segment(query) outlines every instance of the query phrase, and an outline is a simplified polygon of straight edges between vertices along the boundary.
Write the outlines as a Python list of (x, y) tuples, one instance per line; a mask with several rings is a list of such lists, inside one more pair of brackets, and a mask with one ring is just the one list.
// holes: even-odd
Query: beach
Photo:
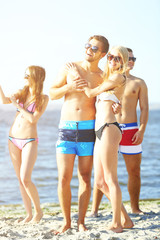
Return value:
[(17, 223), (16, 220), (21, 217), (25, 217), (25, 211), (23, 205), (0, 205), (0, 240), (20, 240), (18, 239), (24, 240), (26, 239), (31, 240), (52, 239), (59, 240), (57, 239), (74, 240), (85, 240), (89, 239), (96, 240), (121, 240), (125, 239), (130, 240), (149, 240), (160, 239), (160, 200), (140, 200), (140, 207), (144, 213), (143, 215), (133, 214), (130, 211), (130, 206), (129, 202), (123, 202), (135, 226), (131, 229), (126, 229), (121, 233), (115, 233), (107, 230), (107, 226), (111, 221), (112, 218), (111, 207), (109, 203), (104, 204), (104, 203), (100, 205), (99, 215), (97, 218), (93, 218), (89, 217), (91, 205), (89, 205), (85, 222), (88, 231), (84, 232), (78, 232), (77, 228), (78, 208), (77, 204), (73, 204), (71, 208), (72, 210), (72, 228), (68, 230), (64, 233), (59, 235), (53, 235), (50, 230), (57, 230), (63, 222), (62, 214), (59, 205), (50, 203), (45, 203), (41, 205), (44, 215), (42, 219), (39, 223), (35, 224), (28, 223), (26, 224)]

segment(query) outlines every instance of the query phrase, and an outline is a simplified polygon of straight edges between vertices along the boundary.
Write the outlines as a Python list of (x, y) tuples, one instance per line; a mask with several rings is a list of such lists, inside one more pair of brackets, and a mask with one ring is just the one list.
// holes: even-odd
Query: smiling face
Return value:
[(114, 49), (110, 49), (112, 50), (109, 52), (107, 57), (108, 63), (109, 68), (113, 70), (113, 71), (116, 70), (120, 69), (121, 65), (123, 65), (123, 62), (120, 54), (118, 50)]
[(89, 62), (99, 61), (99, 60), (105, 56), (105, 53), (101, 51), (103, 51), (103, 43), (93, 38), (94, 39), (92, 39), (88, 42), (89, 43), (85, 45), (86, 50), (85, 51), (85, 59)]
[[(132, 70), (134, 68), (135, 62), (133, 60), (129, 60), (128, 63), (128, 70)], [(129, 58), (133, 58), (134, 57), (133, 52), (128, 52), (129, 56)]]

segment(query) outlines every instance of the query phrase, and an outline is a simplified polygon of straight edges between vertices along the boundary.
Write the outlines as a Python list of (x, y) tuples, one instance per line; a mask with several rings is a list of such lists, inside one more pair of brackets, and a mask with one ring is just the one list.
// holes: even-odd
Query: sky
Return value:
[[(104, 36), (109, 40), (110, 46), (120, 45), (132, 48), (137, 59), (135, 66), (131, 73), (136, 76), (145, 80), (148, 87), (149, 101), (150, 104), (160, 104), (160, 4), (160, 0), (92, 0), (12, 0), (0, 0), (0, 83), (6, 95), (15, 92), (24, 85), (24, 73), (26, 68), (31, 65), (39, 65), (45, 68), (46, 72), (46, 78), (44, 87), (44, 91), (47, 95), (49, 90), (62, 66), (67, 62), (71, 62), (83, 60), (85, 51), (84, 46), (90, 36), (99, 34)], [(99, 66), (103, 69), (106, 62), (106, 57), (101, 61)]]

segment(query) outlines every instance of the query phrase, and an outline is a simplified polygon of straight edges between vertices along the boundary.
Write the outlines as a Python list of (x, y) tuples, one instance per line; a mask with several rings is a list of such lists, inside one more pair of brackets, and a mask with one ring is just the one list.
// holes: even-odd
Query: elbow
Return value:
[(4, 104), (9, 104), (11, 102), (8, 100), (2, 100), (1, 103)]
[(53, 93), (52, 88), (49, 92), (49, 96), (51, 100), (56, 100), (57, 99), (55, 94)]

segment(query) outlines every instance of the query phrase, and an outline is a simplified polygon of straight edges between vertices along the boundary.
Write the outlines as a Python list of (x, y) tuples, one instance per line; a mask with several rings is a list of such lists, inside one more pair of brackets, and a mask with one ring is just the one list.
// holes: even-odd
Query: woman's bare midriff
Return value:
[(22, 121), (22, 118), (18, 112), (17, 114), (13, 124), (10, 129), (9, 133), (9, 137), (10, 136), (17, 138), (37, 138), (37, 123), (31, 123), (28, 121), (24, 119)]
[(96, 130), (100, 128), (103, 124), (108, 123), (112, 123), (117, 121), (114, 112), (113, 114), (112, 106), (113, 102), (111, 101), (99, 101), (97, 104), (97, 108), (96, 119), (95, 128)]

